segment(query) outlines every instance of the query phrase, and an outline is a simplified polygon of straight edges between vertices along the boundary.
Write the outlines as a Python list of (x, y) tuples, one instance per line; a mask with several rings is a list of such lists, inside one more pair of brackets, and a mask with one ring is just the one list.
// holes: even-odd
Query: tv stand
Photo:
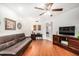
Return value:
[(64, 48), (70, 51), (79, 55), (79, 40), (77, 38), (69, 36), (61, 35), (53, 35), (53, 44), (59, 45), (59, 46)]

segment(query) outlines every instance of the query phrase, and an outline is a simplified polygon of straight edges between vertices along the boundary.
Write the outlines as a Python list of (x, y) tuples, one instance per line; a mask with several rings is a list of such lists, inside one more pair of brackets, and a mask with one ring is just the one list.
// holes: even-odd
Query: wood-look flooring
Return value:
[(35, 40), (33, 41), (32, 42), (26, 50), (23, 55), (24, 56), (75, 56), (77, 55), (73, 53), (67, 50), (66, 50), (63, 48), (59, 46), (52, 44), (53, 43), (47, 40)]

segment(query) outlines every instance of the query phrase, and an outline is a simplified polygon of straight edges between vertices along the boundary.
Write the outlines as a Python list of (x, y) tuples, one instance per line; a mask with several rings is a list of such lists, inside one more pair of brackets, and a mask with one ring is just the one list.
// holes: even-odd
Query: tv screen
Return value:
[(59, 27), (59, 34), (68, 35), (73, 35), (74, 37), (75, 33), (75, 26), (67, 26), (63, 27)]

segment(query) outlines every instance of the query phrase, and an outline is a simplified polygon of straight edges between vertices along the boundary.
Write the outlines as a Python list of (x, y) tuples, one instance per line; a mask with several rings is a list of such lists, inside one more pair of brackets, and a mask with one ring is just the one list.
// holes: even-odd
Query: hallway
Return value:
[(47, 40), (36, 40), (32, 41), (32, 42), (26, 50), (24, 54), (22, 55), (25, 56), (75, 56), (77, 55), (73, 53), (62, 48), (56, 45), (53, 45), (52, 42), (51, 42)]

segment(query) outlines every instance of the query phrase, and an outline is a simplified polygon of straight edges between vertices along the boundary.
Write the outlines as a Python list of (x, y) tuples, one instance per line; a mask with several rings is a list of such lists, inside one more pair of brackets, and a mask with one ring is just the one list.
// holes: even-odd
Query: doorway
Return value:
[(52, 36), (53, 30), (53, 22), (48, 22), (50, 23), (46, 23), (46, 37), (48, 40), (52, 40)]

